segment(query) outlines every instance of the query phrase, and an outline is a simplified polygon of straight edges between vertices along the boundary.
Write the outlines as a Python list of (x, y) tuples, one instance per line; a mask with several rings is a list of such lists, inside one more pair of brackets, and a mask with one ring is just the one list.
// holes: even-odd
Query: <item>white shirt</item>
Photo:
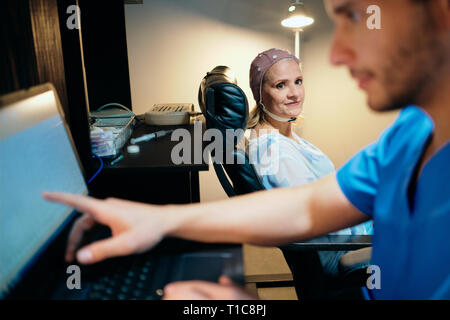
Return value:
[[(263, 185), (266, 189), (270, 189), (280, 187), (290, 187), (303, 185), (314, 181), (334, 172), (335, 168), (332, 162), (323, 152), (313, 145), (295, 134), (293, 134), (295, 141), (278, 133), (267, 133), (254, 138), (250, 133), (247, 151), (250, 163), (252, 163)], [(353, 227), (342, 230), (332, 234), (346, 235), (355, 234), (373, 234), (372, 222), (370, 221)]]

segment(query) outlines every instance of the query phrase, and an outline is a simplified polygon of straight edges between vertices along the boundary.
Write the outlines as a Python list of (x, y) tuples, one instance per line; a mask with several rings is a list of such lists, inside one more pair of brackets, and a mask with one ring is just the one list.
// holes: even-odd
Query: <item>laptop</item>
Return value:
[[(83, 170), (54, 87), (50, 84), (44, 84), (0, 97), (0, 298), (5, 299), (162, 299), (164, 286), (168, 283), (181, 280), (197, 280), (216, 281), (223, 273), (243, 285), (243, 268), (242, 251), (240, 245), (206, 244), (172, 238), (165, 239), (154, 248), (142, 254), (110, 259), (94, 265), (87, 266), (77, 265), (76, 261), (68, 264), (63, 261), (68, 234), (74, 221), (80, 214), (66, 206), (45, 201), (41, 195), (43, 191), (58, 191), (86, 195), (88, 191)], [(110, 236), (110, 230), (102, 225), (92, 230), (86, 241), (93, 241)]]

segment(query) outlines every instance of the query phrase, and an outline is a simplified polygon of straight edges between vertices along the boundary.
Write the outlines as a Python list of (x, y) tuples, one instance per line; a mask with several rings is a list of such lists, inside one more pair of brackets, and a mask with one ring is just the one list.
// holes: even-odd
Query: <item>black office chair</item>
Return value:
[[(223, 139), (223, 149), (216, 154), (211, 155), (213, 161), (213, 165), (219, 180), (222, 186), (229, 197), (242, 194), (263, 190), (265, 189), (262, 184), (251, 163), (244, 149), (237, 147), (238, 143), (242, 141), (247, 125), (249, 112), (247, 99), (244, 92), (240, 89), (234, 76), (229, 68), (225, 66), (217, 66), (203, 78), (199, 89), (198, 96), (199, 104), (206, 121), (206, 128), (219, 130)], [(225, 161), (227, 159), (233, 159), (232, 163)], [(231, 184), (226, 175), (227, 173), (233, 184)], [(235, 133), (231, 137), (230, 133)]]
[[(219, 130), (222, 138), (223, 149), (211, 155), (216, 174), (223, 188), (229, 197), (259, 191), (265, 189), (261, 181), (249, 159), (242, 142), (247, 125), (249, 113), (248, 102), (245, 94), (239, 87), (235, 78), (230, 69), (225, 66), (217, 66), (203, 78), (199, 87), (198, 98), (199, 104), (206, 121), (206, 128)], [(333, 279), (329, 279), (319, 271), (323, 269), (316, 251), (310, 251), (296, 250), (295, 244), (280, 247), (293, 275), (293, 281), (298, 297), (304, 299), (316, 299), (327, 295), (329, 291), (342, 287), (342, 284), (337, 282)], [(312, 274), (317, 275), (312, 278)], [(232, 163), (228, 162), (232, 159)]]

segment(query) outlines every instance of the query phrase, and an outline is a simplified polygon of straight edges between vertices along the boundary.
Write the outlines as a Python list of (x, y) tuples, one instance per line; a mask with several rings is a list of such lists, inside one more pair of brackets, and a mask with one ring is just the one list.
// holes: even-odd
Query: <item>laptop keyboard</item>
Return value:
[(169, 282), (169, 278), (173, 267), (173, 257), (164, 256), (158, 257), (136, 256), (131, 259), (122, 263), (117, 263), (100, 277), (91, 283), (87, 296), (88, 299), (101, 300), (158, 300), (162, 298), (164, 286)]

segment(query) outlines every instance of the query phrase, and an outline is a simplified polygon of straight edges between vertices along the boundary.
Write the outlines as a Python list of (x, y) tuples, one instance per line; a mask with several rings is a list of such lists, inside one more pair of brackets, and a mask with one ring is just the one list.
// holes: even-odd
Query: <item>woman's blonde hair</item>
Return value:
[(255, 105), (255, 107), (250, 111), (249, 118), (247, 126), (248, 130), (249, 129), (256, 127), (259, 123), (265, 121), (264, 117), (264, 113), (262, 109), (262, 108), (257, 105)]

